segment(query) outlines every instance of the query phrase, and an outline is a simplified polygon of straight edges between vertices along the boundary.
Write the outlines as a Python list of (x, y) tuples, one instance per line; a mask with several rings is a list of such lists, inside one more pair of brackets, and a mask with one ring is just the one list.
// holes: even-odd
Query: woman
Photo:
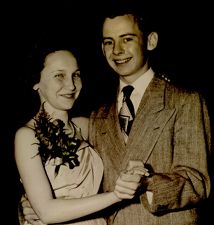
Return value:
[[(98, 194), (100, 184), (102, 179), (103, 171), (103, 166), (102, 161), (95, 149), (93, 149), (87, 141), (88, 131), (88, 122), (86, 118), (69, 118), (69, 113), (79, 95), (82, 88), (82, 83), (80, 75), (80, 70), (75, 57), (70, 51), (54, 46), (46, 49), (43, 45), (42, 51), (35, 55), (41, 60), (37, 61), (33, 60), (34, 66), (31, 68), (40, 68), (36, 75), (39, 80), (34, 82), (33, 89), (39, 94), (40, 100), (40, 108), (35, 116), (22, 127), (17, 130), (15, 137), (15, 158), (18, 170), (27, 196), (39, 219), (38, 224), (56, 224), (70, 221), (65, 224), (105, 225), (106, 223), (103, 218), (94, 217), (89, 215), (101, 210), (124, 199), (129, 199), (133, 198), (140, 182), (141, 176), (148, 173), (140, 166), (131, 166), (129, 171), (123, 171), (117, 181), (113, 192)], [(133, 178), (133, 183), (124, 181), (128, 175)], [(37, 66), (39, 61), (41, 68)]]

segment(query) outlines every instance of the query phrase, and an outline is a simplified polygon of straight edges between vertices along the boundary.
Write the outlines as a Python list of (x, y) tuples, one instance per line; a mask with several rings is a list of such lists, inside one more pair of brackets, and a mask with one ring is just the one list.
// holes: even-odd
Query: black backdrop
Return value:
[[(31, 101), (23, 95), (23, 87), (20, 78), (22, 73), (24, 61), (29, 47), (36, 39), (42, 31), (50, 28), (54, 28), (62, 33), (62, 35), (71, 34), (76, 36), (82, 46), (82, 50), (87, 56), (87, 65), (89, 70), (93, 71), (98, 62), (92, 57), (99, 58), (100, 50), (95, 40), (95, 35), (97, 35), (97, 16), (108, 1), (100, 1), (100, 3), (89, 1), (77, 0), (79, 1), (58, 1), (58, 3), (53, 3), (46, 4), (35, 1), (29, 1), (29, 3), (16, 3), (8, 2), (2, 10), (6, 12), (1, 17), (1, 48), (0, 52), (1, 56), (1, 98), (0, 151), (1, 195), (3, 198), (1, 213), (4, 224), (17, 225), (17, 206), (20, 196), (21, 190), (14, 160), (13, 151), (13, 139), (14, 131), (24, 119), (25, 113), (27, 109), (26, 101)], [(212, 16), (211, 8), (209, 1), (193, 2), (182, 1), (162, 1), (157, 4), (158, 14), (154, 14), (161, 23), (160, 36), (160, 43), (158, 51), (159, 66), (172, 74), (175, 81), (182, 85), (197, 89), (204, 95), (207, 100), (211, 115), (213, 118), (212, 95), (212, 79), (213, 39), (212, 35), (213, 31)], [(152, 7), (150, 12), (153, 13)]]

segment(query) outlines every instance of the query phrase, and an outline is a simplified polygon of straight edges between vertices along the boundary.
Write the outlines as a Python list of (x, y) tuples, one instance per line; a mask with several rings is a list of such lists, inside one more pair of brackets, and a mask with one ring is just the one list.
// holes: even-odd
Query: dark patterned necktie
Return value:
[(130, 98), (131, 94), (134, 89), (133, 86), (129, 85), (127, 86), (125, 86), (122, 91), (123, 91), (123, 99), (122, 106), (119, 113), (119, 118), (121, 129), (121, 130), (125, 132), (126, 135), (130, 135), (129, 134), (135, 115), (135, 113), (133, 104)]

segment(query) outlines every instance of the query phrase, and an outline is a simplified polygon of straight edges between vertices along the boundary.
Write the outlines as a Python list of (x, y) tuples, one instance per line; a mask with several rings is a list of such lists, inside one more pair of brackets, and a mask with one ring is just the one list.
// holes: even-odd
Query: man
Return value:
[[(121, 5), (112, 5), (107, 11), (111, 15), (105, 17), (103, 24), (103, 32), (102, 51), (109, 65), (118, 76), (119, 80), (117, 95), (111, 103), (105, 104), (92, 114), (90, 120), (90, 141), (99, 152), (104, 162), (104, 168), (103, 191), (111, 191), (121, 168), (125, 168), (129, 160), (141, 160), (148, 169), (151, 174), (149, 178), (142, 179), (142, 184), (137, 197), (127, 203), (123, 202), (105, 212), (108, 219), (108, 224), (121, 225), (146, 225), (157, 224), (166, 225), (171, 224), (182, 225), (199, 224), (199, 216), (197, 208), (200, 203), (210, 195), (210, 181), (207, 162), (210, 150), (210, 126), (208, 112), (204, 101), (198, 93), (187, 91), (172, 85), (167, 77), (155, 73), (149, 63), (150, 51), (154, 50), (158, 43), (158, 34), (151, 30), (146, 18), (141, 15), (142, 8), (137, 5), (133, 8), (122, 1)], [(131, 85), (133, 90), (124, 101), (123, 87)], [(126, 103), (126, 109), (121, 116), (121, 109)], [(110, 13), (111, 8), (114, 12)]]
[[(102, 51), (110, 67), (118, 74), (119, 80), (118, 94), (112, 103), (104, 106), (92, 114), (90, 122), (90, 134), (91, 142), (99, 152), (104, 162), (104, 176), (103, 187), (104, 191), (112, 190), (116, 178), (121, 168), (125, 166), (130, 159), (139, 159), (150, 169), (151, 177), (143, 180), (139, 199), (128, 203), (118, 205), (110, 212), (106, 212), (110, 215), (109, 224), (120, 225), (141, 225), (160, 224), (164, 225), (171, 224), (181, 225), (198, 224), (198, 216), (197, 207), (202, 200), (207, 198), (210, 192), (210, 181), (207, 169), (207, 159), (210, 149), (210, 128), (206, 105), (199, 94), (177, 88), (170, 83), (168, 78), (154, 73), (149, 64), (149, 52), (157, 47), (158, 39), (158, 34), (150, 29), (149, 24), (138, 12), (144, 9), (136, 6), (134, 11), (131, 6), (125, 7), (125, 4), (108, 7), (114, 10), (110, 16), (105, 17), (103, 25), (103, 32)], [(130, 132), (128, 136), (120, 126), (120, 110), (123, 97), (122, 88), (127, 85), (132, 85), (134, 89), (130, 97), (133, 103), (135, 114)]]

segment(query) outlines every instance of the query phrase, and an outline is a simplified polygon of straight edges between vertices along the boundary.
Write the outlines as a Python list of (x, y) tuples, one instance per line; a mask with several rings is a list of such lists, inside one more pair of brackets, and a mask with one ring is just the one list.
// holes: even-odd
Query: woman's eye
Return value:
[(72, 79), (80, 79), (81, 78), (80, 75), (80, 71), (75, 71), (77, 72), (73, 73), (72, 77), (74, 78)]
[(60, 74), (56, 74), (55, 77), (59, 79), (63, 79), (64, 78), (64, 74), (62, 73), (58, 73)]

